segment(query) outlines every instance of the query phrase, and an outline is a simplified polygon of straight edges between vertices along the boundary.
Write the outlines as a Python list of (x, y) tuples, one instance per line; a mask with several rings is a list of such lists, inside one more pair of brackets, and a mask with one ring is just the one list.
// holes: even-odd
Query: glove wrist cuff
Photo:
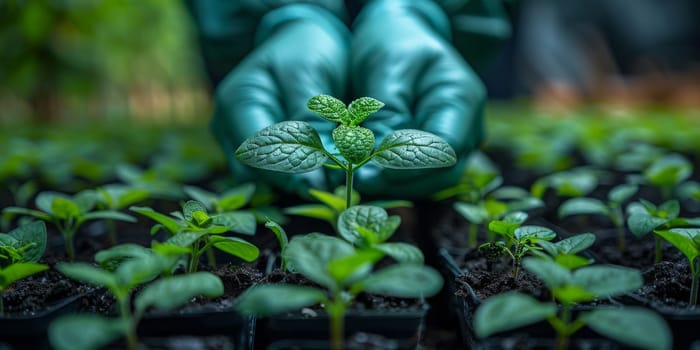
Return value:
[(413, 16), (440, 36), (447, 41), (451, 41), (451, 26), (449, 18), (442, 8), (433, 1), (423, 0), (373, 0), (368, 2), (362, 10), (353, 24), (353, 28), (358, 28), (366, 21), (382, 20), (384, 18), (390, 18), (396, 16)]
[(268, 38), (287, 24), (298, 21), (309, 21), (325, 28), (339, 37), (339, 40), (343, 40), (348, 41), (350, 37), (350, 32), (346, 25), (333, 13), (319, 6), (310, 4), (291, 4), (271, 11), (262, 18), (255, 34), (255, 46), (259, 45)]

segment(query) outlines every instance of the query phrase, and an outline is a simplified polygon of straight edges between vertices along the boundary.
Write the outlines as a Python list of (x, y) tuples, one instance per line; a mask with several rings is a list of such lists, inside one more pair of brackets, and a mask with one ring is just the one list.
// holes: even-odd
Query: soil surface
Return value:
[(94, 288), (73, 281), (68, 279), (58, 272), (54, 270), (49, 270), (27, 277), (12, 284), (4, 291), (3, 296), (4, 307), (6, 316), (33, 316), (38, 314), (50, 307), (63, 301), (67, 298), (92, 291)]

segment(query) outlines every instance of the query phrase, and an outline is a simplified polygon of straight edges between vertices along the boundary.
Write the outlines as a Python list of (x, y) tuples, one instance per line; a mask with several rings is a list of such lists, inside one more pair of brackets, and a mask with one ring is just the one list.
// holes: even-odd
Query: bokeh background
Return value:
[[(0, 121), (27, 121), (103, 119), (127, 118), (171, 122), (175, 120), (206, 121), (211, 111), (210, 88), (200, 55), (195, 27), (183, 1), (171, 0), (1, 0), (0, 8)], [(680, 106), (694, 110), (700, 105), (700, 3), (693, 0), (575, 0), (563, 2), (552, 0), (499, 1), (512, 24), (512, 35), (487, 69), (480, 72), (488, 87), (492, 100), (522, 101), (524, 97), (535, 105), (555, 112), (568, 111), (590, 104), (642, 107), (664, 105)]]

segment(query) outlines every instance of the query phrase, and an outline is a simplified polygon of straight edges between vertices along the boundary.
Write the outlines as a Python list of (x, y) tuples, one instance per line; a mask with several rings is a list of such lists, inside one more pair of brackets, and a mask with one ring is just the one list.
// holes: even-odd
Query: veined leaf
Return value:
[(457, 159), (454, 151), (450, 145), (443, 139), (433, 134), (418, 130), (406, 129), (395, 131), (384, 138), (378, 147), (374, 154), (373, 160), (383, 167), (397, 169), (409, 168), (411, 169), (448, 167), (455, 164)]
[(335, 97), (328, 95), (322, 94), (312, 97), (307, 103), (307, 108), (313, 112), (318, 114), (325, 119), (334, 122), (340, 122), (347, 114), (347, 110), (345, 104)]
[(323, 166), (327, 157), (318, 133), (310, 124), (300, 121), (285, 121), (265, 128), (252, 137), (244, 141), (235, 152), (236, 157), (245, 164), (254, 167), (281, 172), (294, 173), (308, 172)]
[(259, 285), (251, 287), (243, 294), (239, 298), (236, 307), (236, 309), (245, 314), (255, 314), (261, 316), (268, 316), (296, 310), (322, 302), (326, 299), (325, 293), (323, 291), (313, 287), (280, 284)]
[(557, 307), (552, 303), (542, 303), (530, 296), (514, 292), (508, 292), (488, 298), (476, 311), (474, 322), (476, 337), (484, 338), (495, 333), (514, 329), (540, 321), (552, 316), (556, 315)]
[(160, 310), (169, 310), (180, 306), (184, 304), (194, 297), (202, 295), (211, 298), (223, 295), (224, 291), (224, 287), (220, 278), (212, 273), (204, 272), (197, 272), (188, 274), (159, 279), (146, 287), (136, 298), (134, 304), (137, 311), (142, 313), (149, 308), (154, 308)]

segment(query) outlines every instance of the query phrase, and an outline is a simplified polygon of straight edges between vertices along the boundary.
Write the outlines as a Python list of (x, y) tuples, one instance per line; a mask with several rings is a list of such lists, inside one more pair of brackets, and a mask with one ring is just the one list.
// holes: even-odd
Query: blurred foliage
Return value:
[(166, 103), (176, 103), (182, 90), (194, 93), (203, 93), (202, 74), (194, 39), (193, 27), (182, 3), (174, 0), (2, 0), (0, 6), (0, 103), (24, 106), (24, 113), (31, 113), (42, 119), (55, 119), (61, 115), (74, 114), (105, 116), (130, 114), (138, 104), (134, 95), (153, 94), (154, 89), (172, 97)]

